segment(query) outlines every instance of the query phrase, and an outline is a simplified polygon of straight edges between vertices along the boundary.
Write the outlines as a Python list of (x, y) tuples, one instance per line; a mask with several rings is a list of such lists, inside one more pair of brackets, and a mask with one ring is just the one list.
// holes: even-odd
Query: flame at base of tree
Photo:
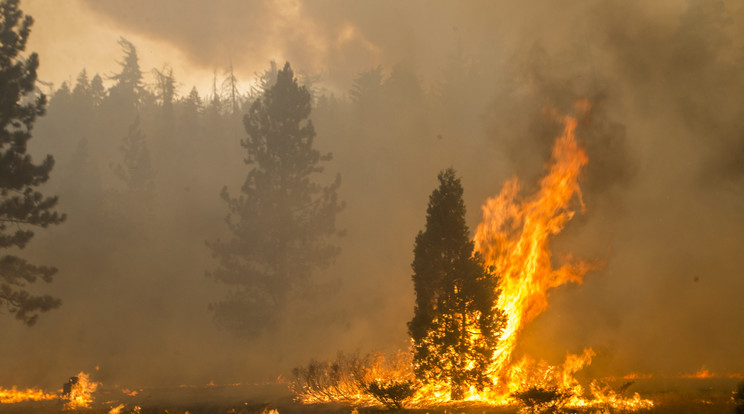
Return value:
[[(491, 384), (479, 390), (472, 386), (464, 392), (463, 400), (492, 405), (516, 405), (518, 397), (535, 398), (560, 397), (564, 405), (571, 407), (610, 407), (627, 410), (633, 410), (651, 407), (653, 403), (636, 395), (628, 399), (608, 387), (592, 382), (586, 391), (574, 377), (575, 373), (591, 362), (594, 352), (589, 348), (579, 355), (569, 354), (562, 365), (554, 366), (525, 357), (516, 363), (512, 360), (518, 336), (526, 323), (532, 320), (546, 309), (549, 290), (569, 282), (581, 283), (585, 273), (592, 268), (591, 264), (567, 257), (558, 269), (552, 268), (549, 241), (573, 218), (575, 205), (585, 209), (578, 180), (582, 168), (588, 163), (588, 157), (574, 137), (578, 118), (548, 113), (563, 125), (562, 132), (555, 142), (547, 172), (535, 194), (525, 198), (520, 197), (520, 185), (516, 178), (508, 181), (498, 196), (487, 200), (483, 207), (483, 219), (476, 231), (474, 239), (475, 250), (481, 254), (487, 267), (499, 278), (497, 302), (493, 305), (505, 315), (506, 323), (494, 352), (488, 371)], [(412, 369), (413, 361), (401, 362), (399, 354), (394, 370), (382, 357), (366, 361), (342, 361), (325, 365), (317, 363), (295, 373), (298, 380), (295, 390), (300, 400), (307, 403), (342, 401), (360, 405), (386, 403), (369, 392), (369, 383), (387, 384), (388, 389), (399, 389), (398, 384), (412, 384), (406, 403), (410, 406), (431, 406), (450, 402), (451, 393), (450, 384), (433, 380), (416, 381)], [(580, 115), (587, 114), (591, 106), (587, 100), (577, 102), (576, 108)], [(477, 342), (480, 332), (475, 331), (471, 342)]]

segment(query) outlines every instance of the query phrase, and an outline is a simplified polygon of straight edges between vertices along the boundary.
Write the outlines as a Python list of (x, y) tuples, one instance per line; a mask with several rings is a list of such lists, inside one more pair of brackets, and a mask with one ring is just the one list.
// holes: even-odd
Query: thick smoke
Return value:
[[(51, 288), (64, 304), (29, 330), (5, 318), (1, 383), (57, 386), (77, 370), (96, 371), (100, 381), (125, 385), (162, 385), (271, 379), (312, 358), (331, 358), (337, 350), (392, 350), (407, 347), (406, 323), (414, 310), (410, 264), (415, 233), (423, 228), (427, 197), (436, 184), (437, 172), (452, 165), (462, 177), (471, 230), (479, 223), (481, 202), (498, 192), (504, 180), (518, 175), (528, 193), (536, 188), (560, 126), (545, 112), (573, 113), (576, 100), (587, 99), (593, 106), (576, 131), (590, 158), (582, 183), (586, 212), (576, 203), (577, 215), (554, 243), (556, 264), (566, 254), (601, 263), (580, 286), (565, 286), (551, 293), (548, 310), (527, 327), (521, 350), (552, 362), (591, 346), (599, 353), (590, 369), (599, 376), (637, 371), (671, 375), (694, 372), (703, 365), (719, 373), (744, 371), (740, 348), (744, 335), (734, 318), (744, 311), (741, 247), (744, 243), (744, 118), (740, 103), (744, 90), (744, 7), (733, 1), (581, 1), (525, 5), (521, 2), (174, 1), (90, 1), (83, 2), (106, 24), (112, 24), (124, 34), (157, 40), (179, 51), (199, 70), (227, 67), (230, 62), (245, 73), (261, 72), (271, 59), (289, 60), (297, 71), (315, 80), (317, 104), (313, 111), (318, 149), (335, 153), (325, 177), (342, 174), (341, 198), (348, 204), (338, 221), (348, 234), (339, 242), (342, 252), (334, 266), (319, 276), (319, 289), (296, 299), (292, 317), (275, 332), (247, 342), (214, 328), (206, 307), (225, 292), (203, 274), (214, 266), (204, 242), (224, 235), (226, 207), (217, 195), (224, 184), (236, 192), (246, 174), (238, 142), (244, 132), (236, 119), (230, 140), (213, 141), (207, 128), (198, 133), (200, 141), (158, 141), (156, 115), (142, 117), (156, 167), (157, 205), (134, 205), (121, 217), (96, 217), (114, 209), (92, 196), (121, 192), (112, 173), (130, 119), (101, 120), (84, 135), (72, 135), (74, 119), (53, 111), (40, 122), (32, 143), (37, 154), (53, 153), (58, 161), (49, 191), (59, 193), (70, 220), (58, 228), (38, 232), (27, 253), (61, 269)], [(88, 166), (86, 152), (100, 158)]]

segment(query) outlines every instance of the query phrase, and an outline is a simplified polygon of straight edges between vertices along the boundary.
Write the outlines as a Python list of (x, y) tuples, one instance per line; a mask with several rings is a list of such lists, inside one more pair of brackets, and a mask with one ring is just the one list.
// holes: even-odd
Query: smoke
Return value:
[[(414, 308), (410, 266), (415, 233), (423, 228), (428, 194), (435, 188), (437, 172), (452, 165), (462, 178), (471, 230), (479, 223), (479, 204), (499, 191), (504, 180), (517, 175), (528, 193), (536, 187), (560, 127), (545, 111), (574, 114), (576, 100), (587, 99), (593, 106), (576, 131), (590, 158), (582, 183), (586, 207), (554, 241), (556, 263), (564, 254), (604, 263), (581, 284), (562, 287), (551, 293), (549, 309), (526, 328), (521, 350), (556, 363), (567, 353), (592, 347), (599, 352), (591, 369), (600, 376), (634, 371), (677, 374), (694, 372), (703, 365), (715, 372), (742, 372), (744, 365), (739, 349), (744, 337), (734, 318), (744, 312), (741, 247), (744, 243), (744, 119), (740, 103), (744, 90), (744, 7), (733, 1), (575, 1), (525, 6), (524, 2), (375, 1), (371, 2), (303, 1), (84, 1), (90, 11), (125, 34), (160, 41), (181, 52), (196, 70), (226, 67), (230, 62), (245, 75), (264, 70), (271, 59), (289, 60), (297, 71), (322, 78), (313, 114), (319, 151), (335, 153), (325, 171), (342, 175), (341, 198), (348, 204), (338, 223), (347, 231), (337, 263), (319, 276), (324, 290), (295, 299), (291, 318), (273, 333), (246, 343), (214, 328), (206, 307), (225, 292), (202, 274), (215, 266), (203, 241), (223, 236), (226, 208), (217, 195), (224, 184), (236, 193), (247, 172), (238, 153), (242, 130), (237, 120), (229, 139), (212, 141), (207, 128), (178, 148), (182, 155), (167, 157), (174, 141), (158, 141), (154, 120), (142, 119), (156, 163), (159, 192), (154, 212), (179, 205), (163, 217), (136, 205), (124, 217), (93, 218), (107, 208), (95, 209), (86, 197), (109, 185), (121, 138), (132, 119), (103, 122), (83, 137), (61, 128), (63, 116), (40, 120), (33, 144), (39, 154), (53, 153), (57, 160), (51, 191), (59, 193), (71, 219), (58, 228), (38, 232), (27, 251), (41, 261), (61, 268), (52, 288), (65, 303), (30, 330), (6, 320), (2, 381), (55, 387), (78, 370), (95, 371), (101, 381), (133, 385), (226, 382), (273, 378), (310, 359), (330, 357), (338, 350), (392, 350), (408, 346), (406, 326)], [(351, 100), (346, 91), (379, 66), (362, 99)], [(103, 155), (97, 164), (85, 170), (79, 157), (86, 151)], [(136, 238), (128, 239), (126, 223), (142, 225)], [(102, 233), (96, 222), (111, 226)]]

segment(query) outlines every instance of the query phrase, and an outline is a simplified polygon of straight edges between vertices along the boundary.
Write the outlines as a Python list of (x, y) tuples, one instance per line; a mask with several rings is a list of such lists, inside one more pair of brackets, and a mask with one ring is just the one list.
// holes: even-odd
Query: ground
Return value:
[[(60, 401), (32, 402), (0, 405), (0, 413), (20, 414), (24, 413), (68, 413), (107, 414), (111, 408), (121, 403), (125, 404), (120, 414), (132, 414), (137, 406), (141, 414), (268, 414), (275, 409), (280, 414), (350, 414), (355, 407), (338, 404), (304, 405), (294, 401), (290, 392), (284, 385), (264, 386), (234, 386), (143, 390), (140, 394), (131, 397), (124, 395), (120, 390), (102, 389), (96, 393), (94, 408), (74, 411), (64, 411)], [(654, 379), (638, 381), (630, 387), (629, 392), (639, 392), (643, 398), (653, 399), (656, 407), (640, 412), (645, 413), (707, 414), (735, 412), (732, 392), (740, 379)], [(492, 407), (464, 404), (457, 404), (425, 409), (406, 409), (398, 412), (414, 414), (484, 414), (489, 413), (498, 414), (517, 413), (517, 407)], [(381, 407), (357, 407), (358, 414), (386, 413), (391, 411)], [(603, 411), (595, 409), (575, 412), (582, 413), (598, 413)], [(604, 411), (619, 414), (623, 411)]]

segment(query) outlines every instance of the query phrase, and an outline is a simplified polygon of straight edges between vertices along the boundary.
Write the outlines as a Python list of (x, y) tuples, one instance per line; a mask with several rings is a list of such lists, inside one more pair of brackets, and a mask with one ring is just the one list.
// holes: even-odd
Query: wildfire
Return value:
[(95, 392), (99, 385), (99, 383), (90, 380), (89, 375), (83, 372), (79, 372), (76, 376), (71, 378), (69, 384), (69, 392), (65, 392), (62, 396), (62, 398), (65, 402), (64, 407), (67, 410), (73, 410), (83, 408), (89, 408), (93, 400), (92, 394)]
[[(585, 391), (574, 377), (575, 373), (590, 363), (595, 353), (589, 348), (578, 355), (568, 354), (563, 365), (555, 366), (525, 357), (515, 363), (513, 356), (518, 337), (525, 324), (547, 309), (548, 290), (570, 282), (581, 283), (584, 275), (594, 267), (588, 263), (568, 257), (560, 267), (554, 269), (551, 263), (550, 240), (572, 219), (576, 207), (585, 208), (578, 180), (582, 169), (588, 162), (588, 157), (575, 138), (577, 119), (571, 116), (559, 116), (552, 112), (551, 116), (562, 124), (562, 132), (555, 142), (547, 172), (534, 196), (525, 197), (521, 196), (519, 181), (515, 178), (506, 182), (498, 195), (487, 200), (482, 208), (483, 218), (476, 230), (474, 240), (475, 249), (482, 255), (486, 265), (499, 277), (497, 309), (503, 312), (506, 323), (493, 354), (488, 372), (492, 385), (480, 391), (472, 387), (464, 393), (464, 400), (496, 405), (515, 404), (517, 394), (524, 391), (548, 394), (552, 392), (564, 399), (566, 405), (574, 407), (611, 407), (625, 410), (647, 408), (654, 404), (649, 400), (643, 400), (637, 394), (630, 398), (622, 397), (618, 391), (592, 383), (588, 392), (592, 398), (584, 397)], [(330, 386), (323, 385), (323, 381), (311, 383), (306, 377), (300, 397), (305, 402), (353, 400), (363, 406), (370, 401), (369, 395), (364, 396), (364, 386), (344, 390), (339, 385), (339, 370), (329, 370)], [(448, 402), (451, 394), (449, 384), (430, 381), (418, 387), (409, 401), (410, 406), (433, 405)], [(409, 366), (398, 372), (387, 372), (379, 377), (411, 378), (411, 370)], [(590, 109), (590, 102), (583, 100), (576, 104), (576, 111), (585, 115)], [(480, 331), (471, 332), (471, 343), (477, 343)], [(352, 384), (353, 376), (340, 382)], [(314, 397), (306, 391), (315, 387)]]
[(11, 389), (7, 389), (0, 387), (0, 404), (16, 403), (28, 401), (36, 401), (51, 400), (57, 398), (57, 395), (52, 393), (47, 393), (39, 389), (31, 388), (24, 390), (19, 390), (14, 385)]
[(549, 243), (550, 237), (560, 232), (574, 214), (569, 204), (575, 196), (584, 207), (578, 182), (581, 169), (588, 161), (586, 154), (577, 144), (574, 134), (577, 124), (575, 117), (563, 116), (562, 120), (564, 127), (563, 132), (554, 145), (549, 173), (541, 180), (539, 192), (532, 198), (524, 201), (519, 200), (519, 184), (516, 178), (507, 182), (499, 195), (488, 200), (483, 207), (483, 221), (478, 227), (474, 238), (476, 250), (480, 251), (488, 266), (493, 266), (500, 279), (499, 288), (501, 292), (496, 307), (504, 311), (507, 317), (507, 324), (494, 355), (492, 370), (495, 375), (504, 375), (517, 342), (517, 336), (525, 324), (544, 311), (547, 306), (547, 291), (570, 281), (579, 283), (590, 266), (582, 262), (568, 263), (557, 269), (551, 267)]
[(714, 378), (719, 377), (714, 373), (710, 372), (705, 366), (703, 366), (694, 374), (688, 375), (684, 375), (681, 377), (686, 378), (696, 378), (701, 379)]

